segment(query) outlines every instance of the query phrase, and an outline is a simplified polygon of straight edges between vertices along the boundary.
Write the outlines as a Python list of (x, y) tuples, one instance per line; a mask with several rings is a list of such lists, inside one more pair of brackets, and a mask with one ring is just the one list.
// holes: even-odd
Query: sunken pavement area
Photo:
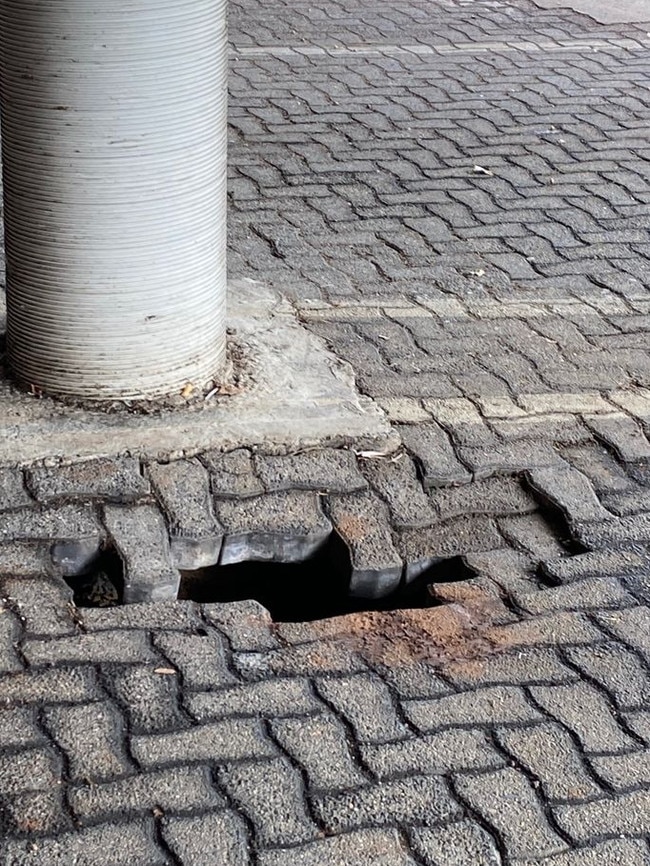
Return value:
[(251, 448), (197, 453), (163, 463), (131, 455), (60, 465), (5, 466), (0, 477), (0, 865), (18, 866), (649, 866), (650, 854), (650, 20), (605, 24), (568, 8), (543, 9), (526, 0), (319, 0), (318, 4), (244, 1), (231, 5), (230, 269), (233, 277), (260, 280), (289, 300), (301, 322), (354, 370), (358, 389), (385, 412), (401, 445), (384, 453), (354, 446), (288, 453)]

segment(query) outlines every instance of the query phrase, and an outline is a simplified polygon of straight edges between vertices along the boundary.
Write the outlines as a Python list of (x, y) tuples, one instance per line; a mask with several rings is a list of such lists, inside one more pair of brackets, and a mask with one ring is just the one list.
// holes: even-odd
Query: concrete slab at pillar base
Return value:
[(29, 463), (40, 460), (69, 460), (126, 454), (152, 459), (192, 455), (208, 449), (232, 449), (239, 446), (262, 447), (267, 451), (288, 451), (313, 447), (353, 445), (358, 448), (391, 451), (400, 444), (381, 410), (368, 398), (357, 393), (351, 367), (331, 353), (320, 339), (299, 323), (289, 301), (253, 280), (233, 280), (229, 286), (229, 326), (235, 330), (238, 343), (244, 347), (249, 365), (249, 385), (239, 394), (208, 401), (202, 406), (145, 415), (70, 407), (49, 399), (39, 399), (18, 392), (7, 382), (0, 381), (0, 466)]

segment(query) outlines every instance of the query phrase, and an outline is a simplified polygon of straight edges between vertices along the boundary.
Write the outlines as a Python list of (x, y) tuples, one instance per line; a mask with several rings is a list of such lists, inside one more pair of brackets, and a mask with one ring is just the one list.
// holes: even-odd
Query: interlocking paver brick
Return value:
[(474, 776), (456, 777), (455, 785), (460, 794), (483, 818), (490, 826), (495, 828), (501, 836), (510, 858), (541, 857), (561, 852), (567, 848), (566, 843), (549, 825), (536, 794), (526, 777), (514, 769), (508, 768)]
[(614, 577), (594, 577), (585, 579), (576, 583), (547, 589), (518, 596), (517, 601), (520, 607), (533, 615), (547, 613), (560, 610), (585, 610), (611, 607), (616, 608), (634, 603), (634, 597), (623, 588), (621, 581)]
[(452, 447), (447, 434), (439, 425), (429, 424), (428, 425), (404, 426), (401, 430), (402, 439), (406, 448), (420, 461), (423, 468), (424, 486), (428, 488), (460, 483), (465, 483), (471, 480), (471, 475), (458, 459)]
[(24, 747), (41, 743), (44, 739), (44, 734), (37, 724), (35, 710), (27, 708), (14, 708), (8, 709), (0, 708), (0, 748), (5, 749), (15, 747)]
[(162, 836), (169, 847), (179, 861), (194, 866), (214, 866), (217, 862), (229, 866), (247, 866), (251, 862), (246, 830), (242, 820), (232, 811), (216, 811), (193, 817), (175, 817), (165, 818), (162, 822)]
[(488, 630), (488, 636), (499, 646), (513, 647), (520, 646), (542, 646), (562, 644), (574, 645), (595, 643), (604, 639), (603, 635), (581, 612), (563, 612), (542, 616), (510, 624), (495, 627)]
[(104, 521), (108, 532), (121, 558), (124, 569), (124, 599), (127, 603), (158, 601), (176, 598), (180, 582), (180, 574), (172, 564), (167, 531), (162, 517), (158, 510), (151, 505), (127, 506), (105, 505), (104, 510)]
[(57, 785), (60, 775), (60, 769), (53, 751), (44, 746), (35, 746), (4, 755), (0, 771), (0, 796), (7, 798), (24, 791), (47, 790)]
[(23, 472), (18, 468), (0, 468), (0, 511), (19, 508), (33, 504), (32, 498), (25, 487)]
[(44, 710), (45, 723), (51, 735), (65, 754), (68, 766), (68, 773), (73, 780), (89, 782), (126, 774), (132, 768), (124, 747), (123, 722), (115, 707), (107, 702), (97, 702), (91, 704), (51, 707)]
[(273, 624), (269, 612), (258, 602), (254, 600), (246, 600), (224, 604), (205, 604), (202, 608), (206, 620), (226, 635), (231, 646), (234, 651), (261, 651), (278, 647), (278, 642), (272, 630)]
[(469, 820), (463, 820), (444, 827), (431, 828), (419, 827), (411, 830), (411, 836), (415, 850), (428, 866), (483, 866), (503, 866), (503, 860), (495, 841), (484, 828)]
[(416, 861), (405, 848), (397, 830), (392, 828), (380, 829), (371, 828), (358, 830), (348, 833), (322, 838), (304, 845), (272, 851), (262, 851), (259, 858), (260, 866), (321, 866), (326, 863), (330, 866), (349, 866), (353, 863), (357, 866), (372, 866), (377, 863), (387, 866), (416, 866)]
[(221, 554), (220, 565), (228, 565), (249, 560), (289, 562), (302, 561), (314, 553), (325, 543), (331, 532), (331, 525), (323, 513), (318, 493), (309, 491), (292, 491), (266, 494), (261, 496), (242, 499), (217, 499), (215, 503), (216, 515), (225, 532)]
[(440, 774), (452, 771), (483, 769), (502, 766), (504, 762), (502, 756), (497, 752), (484, 731), (479, 730), (450, 729), (424, 736), (414, 737), (395, 743), (360, 746), (360, 753), (364, 762), (378, 778), (385, 779), (402, 774), (408, 775), (420, 772), (428, 774)]
[(435, 699), (407, 701), (403, 704), (405, 712), (410, 721), (422, 731), (431, 731), (448, 726), (463, 725), (490, 726), (496, 724), (523, 723), (541, 720), (541, 715), (526, 698), (522, 689), (512, 686), (492, 686), (475, 691), (468, 691)]
[(182, 712), (179, 706), (179, 691), (178, 678), (173, 674), (156, 672), (166, 668), (152, 664), (120, 667), (111, 674), (111, 687), (123, 707), (129, 721), (130, 729), (135, 733), (151, 733), (189, 726), (189, 720)]
[(61, 788), (52, 786), (49, 790), (31, 791), (22, 792), (4, 803), (4, 819), (6, 828), (14, 833), (23, 834), (34, 834), (39, 833), (56, 834), (69, 827), (70, 821), (63, 805)]
[(545, 574), (557, 581), (563, 583), (570, 583), (592, 577), (621, 576), (634, 573), (647, 567), (649, 557), (637, 550), (598, 550), (563, 558), (547, 560), (542, 563), (542, 569)]
[(430, 525), (436, 522), (437, 516), (419, 481), (414, 464), (407, 456), (402, 454), (396, 457), (364, 460), (361, 464), (361, 470), (373, 488), (387, 504), (390, 512), (392, 525), (396, 527), (421, 527)]
[(545, 797), (551, 800), (581, 800), (600, 795), (602, 791), (595, 783), (587, 771), (581, 755), (567, 731), (559, 725), (551, 723), (544, 723), (527, 727), (498, 730), (498, 738), (503, 747), (522, 765), (541, 782)]
[(323, 449), (286, 456), (271, 456), (255, 455), (253, 461), (259, 477), (268, 493), (293, 489), (308, 490), (326, 490), (337, 493), (352, 492), (365, 489), (368, 485), (359, 471), (353, 452), (345, 450)]
[[(542, 861), (545, 866), (616, 866), (623, 863), (627, 866), (645, 866), (647, 859), (647, 847), (641, 840), (613, 839), (601, 842), (589, 847), (566, 852), (553, 856)], [(522, 861), (521, 866), (533, 866), (541, 861), (533, 860)]]
[(302, 714), (317, 711), (322, 708), (312, 693), (309, 682), (305, 679), (280, 679), (237, 685), (214, 692), (201, 692), (189, 695), (185, 702), (188, 709), (199, 721), (231, 715), (256, 716), (277, 716)]
[(168, 857), (156, 844), (152, 822), (143, 820), (114, 823), (104, 823), (96, 826), (80, 828), (76, 831), (39, 839), (37, 843), (29, 838), (7, 840), (2, 851), (5, 862), (14, 866), (40, 866), (44, 863), (61, 865), (75, 861), (92, 866), (103, 866), (106, 862), (106, 852), (110, 851), (111, 863), (116, 866), (168, 866)]
[(308, 814), (305, 805), (300, 774), (286, 759), (279, 758), (271, 760), (247, 764), (228, 765), (219, 772), (220, 783), (232, 799), (237, 803), (253, 824), (257, 838), (263, 847), (277, 847), (305, 842), (317, 838), (321, 833)]
[(168, 632), (157, 633), (154, 640), (155, 645), (172, 663), (182, 675), (183, 687), (190, 690), (204, 690), (234, 683), (236, 679), (228, 667), (227, 651), (223, 637), (216, 632), (208, 633), (203, 630), (201, 634), (187, 634)]
[(431, 491), (430, 498), (442, 520), (446, 520), (472, 514), (504, 515), (511, 514), (524, 514), (536, 511), (537, 503), (516, 478), (495, 477), (458, 487), (447, 487)]
[(60, 667), (49, 669), (23, 671), (0, 678), (0, 693), (2, 701), (7, 705), (33, 704), (37, 705), (82, 702), (96, 699), (99, 694), (96, 671), (88, 665), (83, 667), (70, 668)]
[(152, 463), (148, 468), (148, 474), (169, 523), (170, 531), (170, 543), (172, 563), (178, 568), (192, 570), (214, 565), (218, 562), (222, 544), (223, 532), (216, 519), (212, 508), (209, 473), (197, 459), (166, 463)]
[(338, 833), (372, 824), (436, 824), (461, 816), (461, 808), (451, 797), (442, 778), (414, 774), (406, 778), (389, 781), (341, 793), (312, 797), (311, 802), (318, 821), (323, 825), (328, 833)]
[(77, 817), (85, 823), (107, 816), (139, 813), (146, 814), (157, 808), (165, 812), (178, 812), (210, 809), (225, 805), (223, 799), (212, 786), (208, 772), (202, 767), (179, 767), (148, 773), (144, 773), (94, 785), (71, 787), (69, 791), (70, 807)]
[(564, 469), (535, 469), (528, 473), (528, 480), (534, 490), (548, 502), (562, 511), (568, 520), (574, 522), (585, 522), (603, 520), (607, 520), (610, 516), (606, 509), (601, 505), (587, 477), (575, 469), (568, 467)]
[(349, 554), (351, 566), (350, 583), (350, 593), (355, 596), (371, 598), (380, 597), (397, 588), (403, 572), (403, 562), (394, 546), (387, 508), (371, 491), (340, 496), (329, 496), (327, 502), (328, 513), (336, 533), (346, 546)]
[(261, 758), (273, 756), (277, 750), (265, 734), (259, 720), (226, 720), (214, 723), (200, 725), (176, 732), (135, 736), (131, 738), (130, 747), (134, 757), (143, 768), (151, 769), (167, 764), (184, 764), (198, 762), (221, 762), (252, 758)]
[(619, 725), (606, 698), (593, 686), (586, 682), (554, 686), (532, 686), (530, 691), (535, 701), (548, 713), (574, 732), (587, 752), (601, 753), (605, 754), (626, 751), (634, 748), (637, 744)]
[(575, 680), (579, 677), (574, 671), (562, 662), (556, 648), (535, 648), (524, 651), (518, 650), (508, 653), (501, 653), (486, 657), (449, 663), (442, 668), (445, 678), (452, 683), (463, 688), (491, 685), (513, 685), (559, 683)]
[(181, 605), (172, 600), (147, 603), (140, 603), (136, 606), (127, 605), (108, 608), (84, 608), (78, 610), (77, 615), (82, 619), (83, 630), (89, 633), (117, 629), (143, 629), (173, 631), (191, 631), (204, 625), (198, 614), (196, 606), (187, 602)]
[(50, 573), (52, 564), (51, 545), (46, 542), (39, 543), (25, 542), (12, 542), (0, 543), (0, 575), (7, 575), (15, 578), (28, 576), (39, 577)]
[(317, 680), (317, 691), (352, 727), (359, 742), (389, 742), (407, 737), (411, 732), (398, 716), (389, 691), (380, 678), (371, 674), (365, 674), (349, 677)]
[(629, 790), (640, 786), (647, 787), (650, 783), (650, 751), (646, 750), (623, 755), (615, 755), (591, 758), (591, 765), (599, 776), (612, 788), (617, 791)]
[(80, 499), (91, 499), (95, 498), (107, 501), (125, 502), (146, 497), (150, 490), (148, 482), (141, 473), (139, 461), (133, 458), (124, 457), (116, 459), (101, 459), (85, 461), (55, 467), (39, 466), (31, 467), (28, 472), (29, 486), (38, 502), (47, 503), (57, 500)]
[(579, 844), (587, 843), (591, 840), (609, 836), (646, 836), (648, 827), (648, 816), (650, 812), (650, 790), (640, 790), (621, 795), (614, 799), (603, 799), (579, 805), (559, 806), (553, 812), (560, 828)]
[(22, 650), (31, 667), (63, 663), (130, 663), (153, 662), (157, 657), (148, 644), (145, 632), (133, 630), (117, 630), (54, 638), (24, 640)]
[(650, 543), (650, 513), (620, 518), (615, 518), (608, 521), (595, 524), (576, 524), (573, 529), (574, 538), (589, 549), (601, 549), (610, 545), (633, 545)]
[(202, 455), (201, 459), (208, 469), (210, 473), (212, 491), (218, 498), (225, 498), (234, 497), (238, 498), (258, 496), (264, 493), (264, 487), (254, 471), (251, 452), (245, 449), (238, 449), (229, 453), (209, 452)]
[(535, 559), (553, 558), (566, 552), (557, 534), (540, 513), (521, 515), (499, 518), (497, 522), (499, 529), (508, 541), (517, 546), (521, 547), (531, 554)]
[(642, 460), (650, 460), (650, 443), (637, 422), (628, 416), (620, 415), (585, 416), (586, 422), (596, 436), (615, 452), (622, 461), (632, 462)]
[(575, 665), (591, 679), (596, 681), (612, 695), (618, 707), (624, 709), (643, 708), (650, 699), (650, 672), (635, 653), (619, 643), (613, 643), (587, 647), (565, 648), (564, 653), (571, 663)]
[(20, 577), (1, 580), (2, 593), (6, 595), (13, 609), (18, 612), (25, 631), (32, 634), (54, 636), (76, 633), (77, 629), (72, 601), (72, 590), (62, 581), (53, 577), (38, 579)]
[(272, 722), (271, 727), (273, 734), (284, 750), (290, 754), (306, 774), (311, 790), (345, 789), (359, 787), (367, 780), (353, 758), (346, 730), (340, 722), (331, 716), (321, 715), (299, 719), (279, 719)]
[(643, 655), (646, 659), (650, 661), (650, 608), (643, 606), (629, 608), (621, 611), (603, 612), (598, 616), (599, 622), (609, 631)]

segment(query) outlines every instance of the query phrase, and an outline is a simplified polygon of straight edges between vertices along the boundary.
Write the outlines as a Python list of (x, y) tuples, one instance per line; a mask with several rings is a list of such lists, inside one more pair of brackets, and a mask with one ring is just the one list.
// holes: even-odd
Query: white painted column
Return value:
[(152, 398), (178, 393), (188, 382), (200, 387), (219, 374), (225, 356), (226, 230), (226, 0), (0, 0), (0, 93), (7, 262), (8, 349), (10, 362), (19, 381), (47, 393), (96, 400), (114, 398)]

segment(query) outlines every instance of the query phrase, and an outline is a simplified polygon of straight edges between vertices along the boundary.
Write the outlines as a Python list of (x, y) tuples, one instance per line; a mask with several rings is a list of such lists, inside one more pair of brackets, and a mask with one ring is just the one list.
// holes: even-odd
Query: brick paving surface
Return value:
[[(390, 4), (353, 0), (268, 5), (250, 0), (232, 6), (230, 198), (231, 274), (259, 278), (290, 297), (302, 321), (353, 366), (360, 389), (378, 401), (402, 436), (402, 451), (387, 458), (344, 450), (273, 456), (243, 450), (148, 466), (131, 457), (66, 466), (0, 470), (0, 864), (299, 866), (648, 866), (650, 862), (650, 251), (649, 234), (650, 24), (604, 25), (565, 9), (543, 10), (525, 0), (399, 0)], [(347, 549), (352, 590), (367, 598), (416, 579), (441, 560), (463, 557), (466, 581), (440, 577), (426, 610), (372, 611), (310, 622), (275, 622), (256, 602), (206, 603), (175, 601), (182, 572), (247, 560), (300, 561), (325, 544), (334, 530)], [(107, 545), (120, 556), (129, 606), (78, 609), (64, 580), (83, 573)], [(297, 589), (303, 609), (327, 612), (328, 585), (319, 578)]]

